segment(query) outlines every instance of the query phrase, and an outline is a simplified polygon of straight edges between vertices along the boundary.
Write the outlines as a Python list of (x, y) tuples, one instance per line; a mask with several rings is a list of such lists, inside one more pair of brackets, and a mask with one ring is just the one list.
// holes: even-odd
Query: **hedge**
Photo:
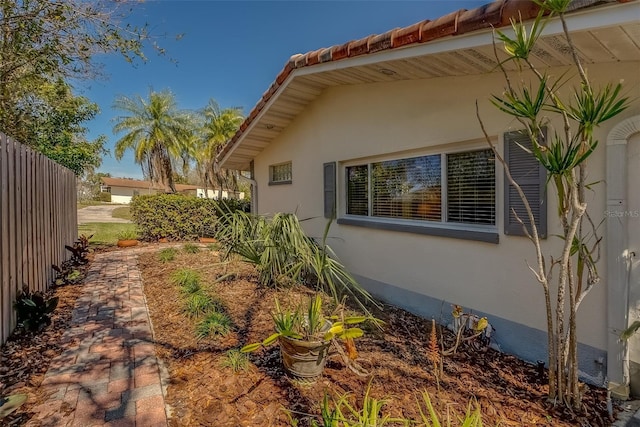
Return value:
[(172, 240), (195, 240), (201, 237), (210, 235), (216, 221), (216, 201), (211, 199), (203, 199), (177, 194), (159, 194), (157, 195), (144, 195), (136, 196), (132, 199), (130, 207), (133, 220), (137, 225), (140, 238), (147, 241), (154, 241), (164, 237)]

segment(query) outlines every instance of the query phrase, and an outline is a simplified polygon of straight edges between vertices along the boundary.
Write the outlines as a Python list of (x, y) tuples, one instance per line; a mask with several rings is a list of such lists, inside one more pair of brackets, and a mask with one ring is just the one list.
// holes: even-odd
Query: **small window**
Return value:
[(269, 168), (269, 185), (288, 184), (292, 183), (292, 162), (282, 163), (283, 164), (271, 165)]
[(111, 193), (111, 188), (110, 186), (106, 186), (102, 185), (100, 189), (101, 189), (101, 192), (106, 193)]

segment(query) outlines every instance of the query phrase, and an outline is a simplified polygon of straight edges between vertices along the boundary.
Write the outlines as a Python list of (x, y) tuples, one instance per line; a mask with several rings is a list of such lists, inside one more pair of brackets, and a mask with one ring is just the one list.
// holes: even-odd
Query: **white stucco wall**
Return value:
[[(321, 236), (325, 221), (323, 217), (323, 163), (338, 161), (338, 212), (344, 212), (344, 162), (402, 152), (425, 154), (442, 152), (454, 147), (487, 147), (476, 119), (475, 104), (477, 99), (488, 132), (501, 146), (503, 133), (521, 128), (518, 122), (501, 113), (488, 102), (489, 94), (501, 94), (504, 85), (500, 74), (334, 87), (326, 90), (268, 147), (255, 160), (255, 176), (258, 183), (258, 213), (296, 212), (300, 218), (316, 218), (304, 224), (311, 235)], [(361, 276), (498, 316), (540, 330), (546, 330), (542, 290), (525, 263), (536, 263), (532, 244), (524, 237), (503, 235), (503, 174), (497, 165), (497, 226), (500, 242), (495, 244), (334, 224), (330, 233), (334, 238), (329, 243), (352, 271)], [(583, 303), (579, 320), (580, 342), (601, 349), (606, 349), (606, 283), (602, 282)], [(590, 163), (590, 182), (602, 181), (588, 196), (594, 221), (599, 224), (605, 212), (605, 147), (607, 132), (620, 120), (639, 112), (637, 101), (633, 107), (598, 131), (600, 144)], [(632, 98), (640, 99), (640, 62), (619, 64), (589, 65), (588, 72), (595, 86), (622, 79)], [(269, 186), (269, 165), (292, 160), (292, 185)], [(555, 201), (549, 196), (549, 236), (559, 233), (559, 223), (555, 216)], [(558, 245), (558, 239), (550, 236), (544, 246)], [(605, 278), (604, 259), (600, 266), (601, 277)], [(552, 74), (559, 75), (566, 69), (557, 69)], [(555, 128), (561, 131), (560, 122), (554, 121)], [(601, 255), (606, 255), (606, 241)]]

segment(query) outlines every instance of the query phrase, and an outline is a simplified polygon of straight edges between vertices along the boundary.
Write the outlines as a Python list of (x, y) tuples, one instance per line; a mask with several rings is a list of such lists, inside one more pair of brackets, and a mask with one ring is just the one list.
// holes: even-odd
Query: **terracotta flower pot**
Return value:
[(160, 243), (168, 243), (168, 239), (165, 237), (161, 238), (157, 241)]
[(135, 246), (139, 244), (139, 241), (134, 239), (128, 239), (126, 240), (118, 240), (117, 245), (119, 247), (128, 247)]

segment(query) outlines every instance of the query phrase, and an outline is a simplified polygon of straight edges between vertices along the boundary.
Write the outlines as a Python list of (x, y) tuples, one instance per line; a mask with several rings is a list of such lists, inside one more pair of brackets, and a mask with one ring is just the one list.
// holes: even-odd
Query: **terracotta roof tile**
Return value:
[(321, 49), (319, 55), (319, 60), (322, 64), (324, 62), (328, 62), (332, 61), (332, 48), (324, 48), (326, 49)]
[(494, 2), (478, 8), (464, 12), (459, 16), (457, 26), (457, 32), (461, 34), (467, 33), (472, 31), (499, 25), (501, 21), (501, 13), (505, 3), (501, 2)]
[(457, 34), (457, 28), (458, 18), (460, 14), (466, 11), (466, 9), (462, 9), (457, 11), (450, 13), (435, 20), (427, 23), (422, 27), (422, 41), (424, 42), (433, 40), (451, 35)]
[(343, 59), (348, 57), (349, 55), (349, 47), (350, 43), (349, 42), (341, 45), (337, 45), (332, 47), (331, 50), (332, 60), (335, 61)]
[[(262, 97), (240, 127), (238, 131), (217, 155), (222, 158), (230, 151), (269, 99), (277, 93), (283, 83), (295, 69), (311, 66), (321, 63), (333, 62), (356, 56), (403, 47), (418, 43), (423, 43), (449, 36), (461, 35), (481, 29), (493, 27), (502, 27), (510, 25), (510, 19), (520, 17), (524, 21), (535, 18), (540, 8), (531, 0), (498, 0), (471, 10), (462, 9), (448, 14), (432, 21), (424, 21), (402, 28), (396, 29), (377, 35), (373, 35), (360, 39), (347, 42), (343, 44), (317, 50), (303, 54), (292, 55), (269, 89)], [(601, 2), (602, 0), (575, 0), (574, 9), (589, 7)], [(606, 2), (613, 2), (624, 3), (635, 0), (603, 0)]]
[[(104, 185), (115, 187), (138, 188), (144, 189), (165, 190), (165, 188), (159, 185), (156, 185), (149, 181), (122, 178), (102, 177), (101, 179)], [(180, 184), (175, 184), (176, 189), (177, 191), (194, 190), (200, 187), (196, 185)]]
[(391, 44), (391, 48), (397, 48), (409, 44), (416, 43), (422, 41), (421, 34), (421, 27), (430, 21), (426, 20), (412, 25), (404, 28), (399, 28), (393, 31), (392, 39)]
[(277, 75), (276, 80), (275, 80), (278, 85), (281, 85), (286, 79), (294, 68), (295, 67), (289, 61), (284, 67), (282, 71)]
[(104, 185), (111, 186), (131, 188), (159, 189), (160, 187), (154, 185), (149, 181), (138, 180), (123, 178), (102, 177), (101, 180)]
[(348, 46), (349, 51), (347, 56), (352, 57), (357, 56), (368, 53), (369, 39), (374, 36), (369, 36), (364, 38), (350, 42)]
[(386, 32), (382, 34), (373, 36), (369, 38), (368, 43), (368, 53), (373, 53), (378, 51), (390, 49), (392, 46), (392, 39), (393, 31), (398, 30), (396, 29)]
[(496, 26), (508, 26), (512, 23), (509, 21), (513, 18), (520, 19), (517, 17), (521, 16), (522, 20), (525, 21), (536, 17), (541, 7), (530, 1), (525, 2), (517, 0), (506, 0), (502, 8), (500, 23)]

